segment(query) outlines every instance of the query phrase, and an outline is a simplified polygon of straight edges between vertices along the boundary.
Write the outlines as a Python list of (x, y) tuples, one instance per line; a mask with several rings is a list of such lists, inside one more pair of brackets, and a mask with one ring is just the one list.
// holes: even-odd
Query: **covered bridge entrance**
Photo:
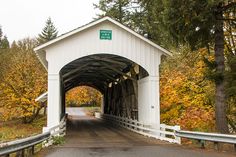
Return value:
[(38, 57), (48, 72), (48, 101), (47, 127), (45, 130), (49, 129), (59, 124), (61, 119), (65, 114), (65, 93), (76, 86), (85, 85), (93, 87), (101, 92), (103, 96), (102, 113), (134, 119), (158, 129), (160, 128), (159, 76), (159, 66), (162, 55), (171, 55), (168, 51), (164, 49), (128, 28), (112, 19), (108, 17), (104, 17), (65, 34), (36, 48), (35, 51)]

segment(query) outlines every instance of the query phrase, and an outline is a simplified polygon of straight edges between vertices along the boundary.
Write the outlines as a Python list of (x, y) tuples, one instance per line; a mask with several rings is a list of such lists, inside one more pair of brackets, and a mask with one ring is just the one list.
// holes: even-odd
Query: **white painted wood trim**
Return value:
[(116, 21), (109, 17), (105, 17), (90, 23), (79, 28), (62, 35), (57, 38), (39, 46), (34, 49), (36, 52), (43, 49), (44, 48), (50, 46), (50, 45), (55, 43), (68, 37), (84, 30), (100, 23), (107, 20), (122, 28), (130, 33), (146, 42), (151, 45), (163, 52), (163, 54), (167, 55), (172, 56), (172, 53), (163, 48), (151, 41), (139, 34), (127, 27)]

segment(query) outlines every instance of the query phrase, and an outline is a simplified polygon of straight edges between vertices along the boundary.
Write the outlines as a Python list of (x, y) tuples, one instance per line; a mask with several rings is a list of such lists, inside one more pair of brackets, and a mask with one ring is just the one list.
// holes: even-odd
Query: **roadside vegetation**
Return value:
[(29, 124), (25, 124), (23, 123), (18, 119), (10, 120), (6, 122), (0, 122), (0, 143), (13, 140), (27, 137), (38, 134), (42, 132), (42, 128), (46, 125), (46, 117), (44, 116), (38, 116), (33, 122)]

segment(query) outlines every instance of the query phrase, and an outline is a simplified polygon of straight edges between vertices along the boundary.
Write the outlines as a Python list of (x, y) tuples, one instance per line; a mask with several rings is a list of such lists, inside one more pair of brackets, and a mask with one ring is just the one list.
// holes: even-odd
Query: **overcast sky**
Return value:
[(34, 37), (38, 35), (42, 30), (48, 17), (50, 16), (54, 24), (58, 30), (60, 34), (64, 33), (78, 27), (91, 21), (92, 21), (98, 11), (94, 9), (93, 4), (98, 2), (100, 0), (0, 0), (0, 24), (2, 27), (3, 32), (8, 38), (11, 43), (14, 40), (18, 40), (27, 37)]

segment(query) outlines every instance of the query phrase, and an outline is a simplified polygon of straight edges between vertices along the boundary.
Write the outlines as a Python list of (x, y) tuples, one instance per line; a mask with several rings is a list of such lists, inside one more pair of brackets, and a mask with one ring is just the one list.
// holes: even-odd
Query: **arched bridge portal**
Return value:
[[(103, 95), (103, 104), (102, 108), (104, 113), (108, 114), (112, 114), (118, 116), (126, 117), (134, 119), (138, 119), (138, 81), (147, 76), (148, 76), (148, 72), (143, 68), (132, 61), (126, 58), (120, 56), (107, 54), (97, 54), (95, 55), (90, 55), (73, 61), (62, 68), (60, 72), (60, 77), (62, 81), (63, 92), (66, 92), (71, 89), (77, 86), (85, 85), (90, 86), (100, 91)], [(65, 112), (64, 98), (63, 97), (62, 106), (62, 117)]]
[(77, 86), (84, 85), (93, 87), (99, 90), (103, 95), (103, 102), (102, 109), (104, 113), (135, 119), (159, 129), (160, 121), (159, 82), (159, 69), (160, 59), (162, 55), (170, 55), (169, 52), (128, 28), (108, 17), (104, 17), (65, 34), (34, 49), (40, 60), (48, 72), (48, 107), (47, 128), (49, 129), (59, 124), (60, 120), (65, 115), (65, 92)]

